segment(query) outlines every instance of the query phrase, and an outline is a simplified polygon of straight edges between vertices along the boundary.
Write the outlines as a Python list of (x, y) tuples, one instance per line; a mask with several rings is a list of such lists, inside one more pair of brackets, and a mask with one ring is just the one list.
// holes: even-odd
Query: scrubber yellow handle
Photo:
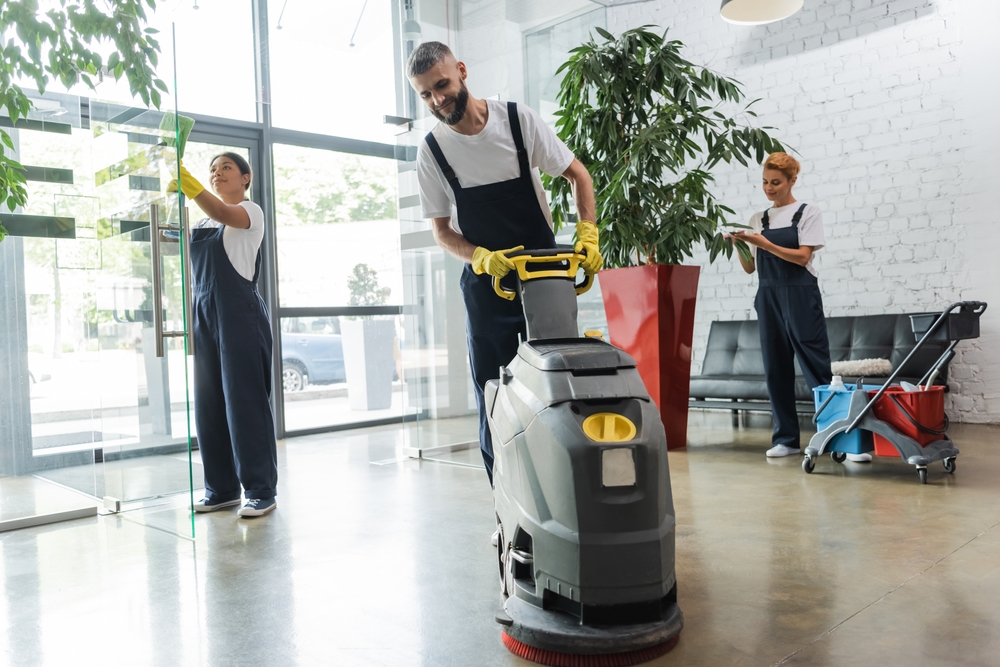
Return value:
[[(553, 252), (549, 254), (541, 254), (537, 251), (525, 251), (507, 256), (514, 265), (520, 280), (527, 281), (543, 278), (564, 278), (575, 279), (581, 264), (586, 258), (585, 253), (569, 252)], [(505, 289), (500, 283), (501, 278), (494, 276), (493, 281), (493, 288), (497, 295), (507, 300), (514, 300), (517, 296), (517, 291)], [(593, 274), (585, 274), (583, 282), (574, 285), (577, 295), (585, 293), (592, 287), (594, 278)], [(549, 269), (532, 270), (529, 264), (550, 264), (556, 262), (566, 262), (566, 269)]]

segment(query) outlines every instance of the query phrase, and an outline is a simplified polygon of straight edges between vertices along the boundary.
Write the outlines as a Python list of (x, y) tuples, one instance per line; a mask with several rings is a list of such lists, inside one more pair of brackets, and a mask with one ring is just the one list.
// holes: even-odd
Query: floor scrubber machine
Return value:
[[(515, 654), (538, 663), (561, 666), (631, 665), (650, 660), (673, 648), (683, 627), (675, 576), (675, 522), (668, 468), (666, 440), (659, 412), (649, 396), (631, 356), (604, 341), (597, 331), (578, 336), (576, 296), (591, 288), (592, 276), (575, 283), (581, 256), (570, 247), (512, 253), (527, 325), (528, 340), (521, 342), (517, 355), (486, 388), (485, 395), (494, 446), (494, 495), (497, 520), (497, 559), (504, 607), (496, 614), (505, 645)], [(513, 300), (518, 295), (495, 281), (494, 288), (501, 297)]]

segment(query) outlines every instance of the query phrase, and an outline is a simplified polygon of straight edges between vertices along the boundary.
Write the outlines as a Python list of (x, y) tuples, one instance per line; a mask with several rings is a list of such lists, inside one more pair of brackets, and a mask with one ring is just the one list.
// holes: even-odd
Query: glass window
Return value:
[(285, 421), (288, 432), (398, 418), (419, 412), (419, 375), (404, 370), (404, 349), (408, 345), (404, 316), (373, 316), (369, 317), (315, 317), (281, 318), (281, 350)]
[(280, 304), (284, 307), (317, 307), (399, 305), (404, 302), (397, 203), (396, 161), (285, 145), (275, 145), (273, 151), (276, 200), (276, 231)]
[(606, 27), (606, 13), (604, 9), (598, 9), (567, 20), (526, 35), (525, 40), (526, 84), (526, 96), (528, 105), (537, 110), (545, 122), (554, 127), (555, 122), (555, 112), (559, 109), (558, 96), (563, 77), (562, 73), (557, 76), (556, 71), (568, 59), (570, 51), (588, 40), (596, 27)]
[[(163, 94), (160, 110), (172, 110), (176, 107), (173, 94), (175, 85), (173, 27), (176, 26), (177, 60), (176, 80), (178, 100), (182, 111), (247, 121), (256, 121), (256, 75), (252, 10), (251, 2), (185, 2), (162, 3), (154, 12), (145, 7), (150, 26), (160, 32), (152, 36), (158, 40), (161, 50), (156, 68), (157, 76), (167, 84), (170, 94)], [(124, 76), (118, 81), (106, 76), (93, 90), (81, 83), (71, 89), (73, 93), (95, 99), (127, 105), (142, 105), (142, 100), (131, 94), (127, 80)], [(66, 90), (58, 81), (51, 81), (48, 93)], [(34, 82), (27, 78), (24, 85), (33, 89)], [(106, 45), (96, 50), (106, 53)]]
[(394, 142), (396, 127), (383, 124), (383, 115), (396, 115), (395, 74), (391, 3), (360, 0), (270, 0), (267, 5), (270, 20), (271, 100), (274, 126), (283, 128), (386, 143)]

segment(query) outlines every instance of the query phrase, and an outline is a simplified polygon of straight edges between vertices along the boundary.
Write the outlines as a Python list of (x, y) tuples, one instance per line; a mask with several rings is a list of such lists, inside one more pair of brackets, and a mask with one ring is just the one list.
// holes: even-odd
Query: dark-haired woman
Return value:
[(204, 472), (206, 497), (194, 505), (195, 512), (209, 512), (240, 505), (241, 484), (247, 501), (237, 514), (241, 517), (257, 517), (274, 510), (277, 478), (276, 443), (269, 401), (271, 386), (272, 339), (268, 313), (256, 287), (261, 265), (260, 248), (264, 232), (263, 209), (245, 198), (253, 176), (244, 157), (228, 151), (213, 158), (210, 167), (211, 194), (181, 165), (180, 190), (209, 216), (192, 228), (190, 258), (193, 276), (193, 312), (195, 420)]

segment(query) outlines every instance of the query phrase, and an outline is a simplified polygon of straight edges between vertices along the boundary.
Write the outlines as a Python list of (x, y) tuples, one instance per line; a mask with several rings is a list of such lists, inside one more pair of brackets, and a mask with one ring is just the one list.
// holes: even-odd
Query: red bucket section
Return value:
[[(900, 387), (893, 386), (888, 388), (873, 407), (873, 413), (879, 419), (889, 424), (899, 432), (915, 440), (923, 446), (943, 438), (940, 434), (929, 433), (921, 429), (918, 424), (929, 430), (938, 431), (945, 429), (944, 396), (944, 386), (935, 386), (923, 391), (907, 392)], [(874, 433), (874, 453), (879, 456), (899, 456), (898, 450), (884, 438)], [(873, 398), (877, 391), (868, 391), (869, 396)]]

